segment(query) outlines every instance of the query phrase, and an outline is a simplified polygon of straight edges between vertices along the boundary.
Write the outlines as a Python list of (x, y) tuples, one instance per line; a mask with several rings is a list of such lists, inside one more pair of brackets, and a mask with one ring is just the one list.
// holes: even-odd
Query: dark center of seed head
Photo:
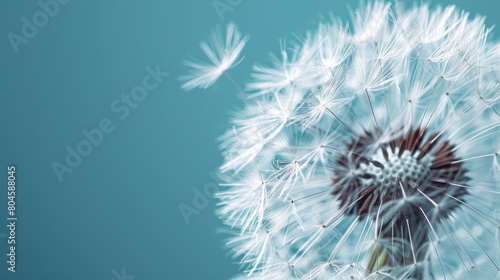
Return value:
[[(440, 141), (436, 134), (428, 135), (428, 131), (417, 128), (400, 134), (392, 140), (377, 147), (377, 138), (380, 133), (372, 132), (366, 132), (359, 137), (347, 143), (343, 153), (334, 160), (340, 168), (333, 181), (334, 188), (332, 192), (339, 200), (346, 214), (360, 216), (360, 218), (382, 216), (389, 225), (394, 226), (410, 218), (413, 224), (423, 219), (423, 214), (440, 218), (448, 216), (455, 208), (460, 206), (460, 202), (451, 198), (460, 199), (468, 193), (464, 186), (469, 179), (466, 175), (466, 171), (453, 151), (454, 146), (447, 141)], [(447, 203), (446, 211), (432, 211), (443, 202)]]

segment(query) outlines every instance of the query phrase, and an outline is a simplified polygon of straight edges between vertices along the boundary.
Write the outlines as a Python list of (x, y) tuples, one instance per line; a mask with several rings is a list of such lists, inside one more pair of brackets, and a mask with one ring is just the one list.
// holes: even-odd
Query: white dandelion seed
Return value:
[(335, 20), (320, 23), (317, 31), (312, 31), (288, 52), (282, 47), (281, 59), (274, 59), (272, 67), (255, 66), (254, 80), (247, 86), (254, 94), (231, 121), (232, 128), (221, 138), (224, 162), (220, 170), (223, 190), (217, 195), (220, 199), (218, 214), (234, 233), (227, 244), (244, 269), (241, 279), (345, 279), (500, 279), (500, 44), (487, 39), (491, 30), (484, 26), (484, 17), (473, 17), (453, 6), (431, 10), (426, 4), (407, 9), (397, 2), (396, 7), (374, 0), (353, 14), (353, 29), (342, 26)]
[(181, 86), (184, 90), (188, 91), (198, 87), (204, 89), (205, 89), (211, 86), (218, 80), (220, 76), (228, 70), (236, 66), (241, 60), (238, 60), (240, 54), (248, 40), (248, 36), (242, 36), (233, 22), (227, 25), (226, 36), (224, 39), (223, 37), (220, 26), (217, 26), (208, 43), (204, 41), (200, 43), (200, 47), (203, 51), (210, 61), (210, 63), (199, 61), (184, 61), (185, 66), (189, 67), (190, 72), (188, 75), (180, 76), (178, 80), (185, 81)]

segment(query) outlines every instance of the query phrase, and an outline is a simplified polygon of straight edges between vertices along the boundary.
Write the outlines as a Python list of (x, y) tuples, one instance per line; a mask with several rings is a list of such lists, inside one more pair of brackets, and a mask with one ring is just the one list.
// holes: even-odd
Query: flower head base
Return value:
[(231, 128), (221, 138), (224, 160), (220, 174), (225, 189), (218, 194), (220, 200), (218, 214), (234, 235), (226, 242), (245, 269), (245, 277), (259, 279), (461, 279), (465, 278), (494, 279), (500, 277), (500, 163), (499, 149), (500, 129), (500, 44), (490, 42), (482, 17), (473, 18), (453, 7), (432, 11), (425, 5), (407, 9), (397, 4), (396, 9), (376, 0), (354, 14), (352, 31), (335, 20), (321, 23), (316, 32), (311, 32), (290, 50), (283, 48), (280, 59), (274, 58), (272, 67), (256, 66), (252, 81), (246, 87), (252, 91), (245, 107), (234, 115)]

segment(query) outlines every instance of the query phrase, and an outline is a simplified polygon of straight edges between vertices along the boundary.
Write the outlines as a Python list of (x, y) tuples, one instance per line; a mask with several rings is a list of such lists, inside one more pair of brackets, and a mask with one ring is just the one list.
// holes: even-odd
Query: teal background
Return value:
[[(221, 78), (215, 86), (206, 91), (196, 90), (186, 93), (181, 90), (177, 77), (186, 73), (181, 60), (191, 57), (204, 58), (197, 44), (205, 40), (216, 25), (234, 21), (250, 39), (244, 51), (245, 61), (230, 73), (243, 86), (248, 80), (252, 62), (266, 63), (269, 51), (279, 51), (279, 39), (294, 40), (294, 33), (301, 34), (317, 25), (320, 15), (327, 15), (330, 11), (344, 19), (348, 19), (348, 4), (356, 8), (358, 1), (286, 1), (244, 0), (220, 20), (213, 6), (213, 1), (117, 1), (73, 1), (61, 6), (58, 12), (16, 55), (6, 36), (10, 32), (21, 33), (22, 17), (30, 18), (41, 9), (36, 1), (1, 1), (0, 6), (0, 72), (0, 131), (0, 279), (105, 279), (128, 280), (113, 274), (125, 268), (126, 275), (135, 276), (135, 280), (156, 279), (226, 279), (238, 272), (238, 267), (223, 249), (223, 238), (217, 231), (221, 224), (214, 214), (216, 201), (209, 197), (208, 205), (186, 223), (179, 210), (179, 204), (193, 205), (194, 189), (201, 191), (214, 180), (209, 175), (222, 162), (215, 139), (227, 128), (228, 112), (242, 104), (235, 90), (227, 80)], [(63, 174), (63, 181), (59, 182), (51, 166), (54, 160), (64, 164), (67, 144), (74, 148), (84, 138), (81, 131), (97, 128), (103, 118), (110, 118), (116, 127), (71, 173)], [(123, 93), (129, 93), (134, 86), (140, 85), (148, 65), (171, 74), (122, 121), (110, 108), (110, 104)], [(6, 260), (7, 167), (10, 163), (17, 166), (17, 273), (8, 273)], [(486, 15), (488, 26), (500, 22), (496, 1), (462, 1), (430, 2), (447, 4), (452, 2), (471, 12)]]

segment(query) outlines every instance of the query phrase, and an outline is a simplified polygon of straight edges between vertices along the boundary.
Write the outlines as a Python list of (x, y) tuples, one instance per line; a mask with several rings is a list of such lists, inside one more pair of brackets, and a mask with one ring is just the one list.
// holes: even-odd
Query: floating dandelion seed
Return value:
[(188, 91), (197, 87), (205, 89), (214, 84), (225, 71), (234, 67), (239, 63), (238, 58), (248, 39), (248, 35), (243, 37), (233, 22), (227, 25), (226, 36), (224, 40), (220, 26), (217, 26), (208, 43), (204, 41), (199, 44), (201, 48), (210, 61), (210, 63), (207, 63), (199, 61), (185, 61), (184, 64), (190, 68), (190, 74), (178, 78), (182, 81), (186, 81), (181, 86), (184, 90)]
[(311, 32), (288, 52), (284, 50), (281, 59), (274, 59), (273, 67), (257, 66), (249, 89), (254, 91), (243, 110), (235, 113), (230, 130), (221, 137), (224, 160), (220, 175), (225, 189), (218, 194), (220, 200), (218, 214), (231, 229), (232, 236), (227, 243), (245, 269), (243, 279), (500, 279), (500, 114), (500, 45), (487, 40), (490, 29), (485, 28), (483, 17), (472, 17), (452, 6), (431, 11), (426, 4), (407, 9), (398, 4), (394, 9), (387, 4), (376, 1), (369, 3), (353, 14), (353, 29), (343, 26), (335, 20), (321, 23), (316, 32)]

